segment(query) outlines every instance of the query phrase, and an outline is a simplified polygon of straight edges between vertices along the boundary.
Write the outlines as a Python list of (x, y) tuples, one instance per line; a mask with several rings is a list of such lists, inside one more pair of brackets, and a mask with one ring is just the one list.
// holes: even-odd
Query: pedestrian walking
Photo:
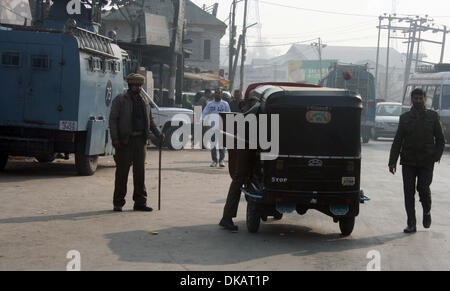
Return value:
[(202, 110), (204, 109), (209, 102), (213, 100), (213, 97), (210, 89), (206, 89), (204, 95), (200, 97), (196, 106), (202, 106)]
[(122, 211), (122, 208), (125, 204), (125, 198), (127, 190), (127, 183), (130, 166), (133, 165), (133, 176), (134, 190), (133, 195), (134, 205), (133, 209), (136, 211), (152, 211), (153, 209), (147, 205), (147, 194), (145, 184), (145, 173), (146, 145), (151, 131), (162, 140), (164, 136), (160, 131), (152, 116), (149, 101), (141, 96), (140, 92), (145, 81), (145, 77), (139, 74), (131, 74), (126, 78), (129, 88), (127, 92), (116, 97), (112, 104), (109, 122), (110, 132), (115, 152), (114, 158), (116, 165), (114, 194), (113, 199), (114, 211)]
[(242, 94), (240, 90), (238, 89), (237, 89), (233, 91), (233, 96), (230, 102), (229, 103), (231, 112), (241, 112), (241, 110), (243, 106)]
[[(203, 121), (208, 115), (215, 114), (217, 118), (220, 112), (230, 112), (230, 108), (228, 102), (222, 100), (222, 88), (216, 88), (214, 95), (214, 99), (207, 104), (202, 113), (202, 117)], [(217, 143), (215, 133), (211, 139), (212, 144), (211, 153), (212, 162), (210, 166), (215, 168), (218, 164), (217, 155)], [(225, 167), (224, 159), (225, 157), (225, 149), (223, 145), (219, 145), (219, 167)], [(212, 122), (211, 126), (214, 127), (214, 122)]]
[(434, 163), (440, 161), (445, 146), (445, 142), (439, 116), (437, 112), (425, 108), (426, 96), (425, 92), (421, 89), (414, 89), (411, 94), (411, 100), (412, 106), (411, 110), (405, 113), (400, 116), (399, 125), (390, 151), (389, 164), (389, 171), (395, 175), (397, 161), (399, 156), (402, 167), (403, 185), (404, 191), (405, 207), (407, 215), (407, 226), (404, 230), (405, 233), (416, 233), (415, 196), (415, 189), (418, 191), (423, 210), (423, 226), (428, 229), (431, 224), (431, 194), (430, 187), (433, 177)]

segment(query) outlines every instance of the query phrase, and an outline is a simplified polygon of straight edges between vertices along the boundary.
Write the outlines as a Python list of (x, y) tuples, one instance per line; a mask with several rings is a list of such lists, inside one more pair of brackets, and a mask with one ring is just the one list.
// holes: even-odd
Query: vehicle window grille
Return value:
[(1, 59), (2, 65), (9, 66), (20, 66), (20, 53), (6, 52), (1, 54)]
[(80, 49), (85, 50), (89, 52), (98, 54), (107, 57), (116, 58), (112, 49), (111, 44), (111, 39), (89, 31), (79, 28), (73, 29), (73, 34), (79, 41)]
[(50, 67), (50, 63), (49, 56), (32, 56), (31, 59), (31, 64), (32, 68), (43, 69), (47, 69)]

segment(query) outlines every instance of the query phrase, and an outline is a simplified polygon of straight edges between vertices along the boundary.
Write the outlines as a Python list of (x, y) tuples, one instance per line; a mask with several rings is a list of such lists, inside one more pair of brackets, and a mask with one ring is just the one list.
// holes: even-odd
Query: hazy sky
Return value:
[[(377, 46), (378, 28), (378, 16), (383, 14), (396, 12), (398, 16), (414, 15), (427, 16), (433, 18), (436, 24), (445, 25), (450, 29), (450, 0), (444, 0), (345, 0), (341, 1), (331, 0), (304, 1), (298, 0), (249, 0), (249, 5), (247, 25), (258, 22), (258, 9), (261, 35), (264, 47), (252, 52), (266, 53), (275, 56), (282, 54), (289, 48), (291, 43), (297, 42), (310, 43), (315, 41), (311, 39), (320, 37), (325, 44), (336, 46)], [(201, 7), (219, 3), (218, 18), (228, 25), (228, 21), (232, 0), (191, 0), (196, 4)], [(438, 62), (440, 57), (441, 45), (428, 43), (421, 46), (421, 52), (428, 55), (427, 61)], [(259, 37), (257, 26), (252, 26), (247, 33), (247, 46), (260, 46)], [(242, 32), (242, 22), (244, 6), (244, 1), (240, 1), (237, 6), (238, 14), (237, 18), (238, 34)], [(406, 46), (402, 40), (391, 40), (391, 46), (402, 52), (406, 52)], [(450, 34), (447, 34), (447, 43), (444, 58), (444, 62), (450, 63)], [(428, 32), (425, 37), (430, 40), (442, 41), (442, 33), (436, 34)], [(387, 30), (383, 30), (381, 40), (381, 46), (387, 46)], [(228, 30), (221, 41), (222, 46), (228, 46)], [(399, 37), (404, 35), (397, 33)]]

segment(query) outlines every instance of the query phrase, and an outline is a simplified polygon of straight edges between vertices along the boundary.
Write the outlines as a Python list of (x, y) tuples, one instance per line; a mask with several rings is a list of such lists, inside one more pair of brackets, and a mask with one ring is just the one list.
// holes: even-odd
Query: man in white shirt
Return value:
[[(208, 115), (213, 114), (217, 114), (217, 115), (221, 112), (230, 112), (230, 107), (228, 103), (222, 99), (222, 88), (216, 88), (214, 95), (214, 100), (210, 101), (205, 107), (202, 113), (202, 119), (205, 119)], [(215, 139), (215, 135), (213, 135), (211, 141), (213, 142), (213, 146), (211, 150), (211, 154), (212, 160), (211, 167), (216, 167), (218, 163), (217, 158), (216, 144)], [(219, 148), (219, 163), (220, 167), (225, 167), (224, 159), (225, 157), (225, 148), (221, 147), (223, 148)], [(210, 125), (214, 126), (214, 122)]]

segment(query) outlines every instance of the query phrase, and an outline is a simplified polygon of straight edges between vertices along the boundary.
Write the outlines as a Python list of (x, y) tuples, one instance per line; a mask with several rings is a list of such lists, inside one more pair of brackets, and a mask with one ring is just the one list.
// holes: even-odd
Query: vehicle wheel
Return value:
[(43, 154), (35, 156), (36, 160), (40, 163), (50, 163), (54, 161), (56, 157), (56, 154), (52, 153), (54, 154)]
[(75, 166), (79, 175), (84, 176), (90, 176), (94, 174), (97, 168), (98, 160), (98, 156), (89, 156), (85, 155), (85, 149), (86, 139), (85, 135), (80, 133), (77, 137), (76, 143), (75, 162)]
[(283, 215), (284, 214), (277, 211), (275, 211), (274, 218), (276, 220), (278, 220), (282, 219)]
[(253, 202), (249, 201), (247, 203), (247, 209), (246, 220), (247, 228), (250, 233), (255, 233), (259, 230), (260, 222), (260, 215), (257, 208), (257, 204)]
[(79, 152), (75, 154), (75, 164), (78, 174), (82, 176), (90, 176), (94, 174), (97, 168), (98, 162), (98, 156), (87, 156)]
[(341, 232), (343, 236), (347, 236), (351, 234), (353, 230), (355, 222), (355, 217), (346, 217), (339, 219), (339, 225)]
[(4, 169), (6, 166), (8, 159), (8, 155), (3, 153), (0, 153), (0, 171), (4, 170)]
[[(172, 137), (175, 132), (179, 127), (174, 127), (170, 126), (164, 131), (165, 137), (163, 143), (166, 146), (171, 150), (180, 150), (184, 148), (184, 144), (182, 147), (183, 148), (178, 149), (174, 147), (173, 146), (171, 142), (172, 138)], [(182, 135), (181, 135), (177, 137), (180, 142), (182, 141)]]

